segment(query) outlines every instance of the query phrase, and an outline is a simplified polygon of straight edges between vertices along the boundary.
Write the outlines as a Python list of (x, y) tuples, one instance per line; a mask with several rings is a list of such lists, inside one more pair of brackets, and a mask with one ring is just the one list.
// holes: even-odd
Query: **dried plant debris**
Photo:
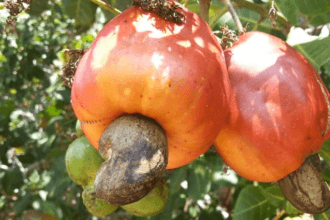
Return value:
[(175, 10), (177, 9), (181, 9), (181, 8), (177, 3), (164, 0), (133, 0), (133, 6), (137, 6), (142, 8), (143, 10), (155, 13), (159, 15), (161, 17), (166, 20), (172, 21), (178, 24), (182, 24), (185, 19), (185, 15), (182, 13)]
[(272, 2), (272, 3), (271, 7), (269, 11), (269, 18), (271, 22), (273, 29), (277, 28), (276, 27), (276, 26), (277, 10), (274, 5), (274, 0)]
[[(9, 11), (10, 15), (7, 19), (7, 24), (11, 26), (15, 26), (17, 19), (17, 15), (23, 11), (28, 10), (29, 10), (29, 5), (30, 7), (31, 0), (15, 0), (17, 1), (9, 0), (5, 0), (4, 4), (5, 6)], [(28, 5), (25, 8), (23, 4), (24, 3)]]
[(232, 47), (234, 41), (238, 41), (238, 38), (235, 32), (235, 31), (228, 29), (230, 28), (226, 25), (222, 27), (221, 26), (219, 31), (215, 31), (214, 34), (222, 36), (220, 37), (222, 38), (218, 38), (221, 46), (223, 50), (228, 49), (226, 48)]
[(62, 76), (61, 78), (65, 86), (69, 87), (70, 89), (72, 86), (72, 85), (75, 73), (76, 70), (79, 62), (85, 52), (84, 50), (76, 49), (67, 49), (63, 51), (66, 53), (70, 56), (70, 60), (69, 61), (62, 69)]

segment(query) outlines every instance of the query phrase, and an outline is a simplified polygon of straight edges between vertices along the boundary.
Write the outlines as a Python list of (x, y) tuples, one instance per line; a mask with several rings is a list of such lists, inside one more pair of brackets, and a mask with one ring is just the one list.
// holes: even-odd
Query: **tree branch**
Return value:
[(240, 35), (244, 33), (244, 31), (243, 27), (235, 10), (234, 9), (233, 5), (231, 4), (230, 0), (224, 0), (225, 4), (226, 4), (231, 15), (238, 29), (238, 31)]
[[(267, 4), (266, 6), (258, 4), (253, 3), (246, 0), (231, 0), (234, 2), (239, 6), (237, 7), (245, 8), (256, 12), (262, 16), (263, 17), (267, 18), (269, 13), (269, 5)], [(291, 27), (292, 26), (286, 18), (280, 13), (278, 13), (277, 16), (277, 22), (286, 29), (289, 30)]]
[(208, 23), (209, 21), (209, 14), (210, 4), (211, 0), (200, 0), (200, 5), (199, 3), (200, 10), (199, 14), (202, 19), (206, 22)]
[(121, 11), (114, 7), (100, 0), (89, 0), (92, 2), (109, 11), (117, 15), (123, 12), (121, 12)]

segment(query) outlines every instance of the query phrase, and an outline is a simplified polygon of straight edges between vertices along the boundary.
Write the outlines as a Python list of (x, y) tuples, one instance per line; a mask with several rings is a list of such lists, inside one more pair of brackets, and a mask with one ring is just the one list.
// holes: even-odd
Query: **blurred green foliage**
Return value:
[[(6, 25), (6, 20), (9, 15), (8, 11), (4, 6), (4, 1), (0, 1), (0, 177), (0, 219), (27, 219), (36, 212), (53, 214), (59, 219), (97, 219), (88, 213), (81, 200), (82, 189), (70, 180), (65, 168), (64, 157), (67, 148), (77, 137), (75, 129), (76, 121), (70, 102), (70, 90), (64, 86), (61, 80), (61, 69), (68, 60), (68, 56), (62, 52), (65, 48), (87, 49), (105, 23), (116, 16), (87, 0), (33, 0), (30, 9), (19, 14), (15, 26)], [(243, 220), (264, 219), (288, 219), (301, 214), (286, 201), (277, 185), (251, 182), (238, 176), (223, 164), (220, 157), (210, 150), (192, 163), (181, 168), (168, 172), (165, 177), (169, 183), (169, 201), (163, 213), (147, 219), (198, 219), (202, 220), (223, 219)], [(275, 4), (279, 11), (276, 30), (273, 29), (267, 15), (271, 2), (266, 0), (232, 0), (244, 27), (248, 22), (250, 30), (260, 30), (274, 35), (286, 40), (304, 55), (319, 70), (326, 85), (330, 89), (330, 2), (326, 0), (294, 0), (276, 0)], [(210, 11), (210, 26), (215, 30), (226, 24), (232, 29), (236, 28), (224, 4), (218, 1), (212, 0)], [(330, 183), (330, 142), (326, 142), (320, 154), (323, 158), (324, 178)], [(123, 11), (132, 4), (130, 0), (106, 0), (107, 3)], [(129, 215), (120, 208), (114, 214), (103, 219), (144, 219)], [(191, 0), (187, 6), (192, 11), (199, 13), (198, 1)], [(323, 214), (314, 216), (315, 220), (330, 219), (330, 210)]]

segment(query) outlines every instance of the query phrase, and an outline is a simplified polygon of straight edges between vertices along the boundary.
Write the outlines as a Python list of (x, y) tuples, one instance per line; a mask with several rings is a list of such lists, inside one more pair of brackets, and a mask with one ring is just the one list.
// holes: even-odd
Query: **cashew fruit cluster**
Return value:
[[(168, 189), (161, 177), (166, 169), (173, 169), (186, 165), (208, 150), (215, 142), (215, 149), (227, 164), (240, 175), (249, 180), (264, 182), (277, 182), (297, 171), (307, 156), (317, 153), (330, 135), (330, 126), (329, 93), (315, 69), (304, 57), (283, 41), (273, 36), (258, 32), (244, 33), (233, 46), (223, 51), (208, 25), (198, 16), (184, 8), (169, 4), (174, 11), (165, 19), (153, 10), (145, 10), (141, 7), (131, 7), (110, 21), (99, 33), (92, 45), (85, 53), (79, 63), (72, 86), (71, 96), (73, 109), (80, 122), (84, 135), (78, 139), (69, 147), (66, 159), (68, 173), (74, 182), (84, 187), (83, 199), (88, 210), (96, 215), (106, 215), (116, 210), (119, 206), (131, 213), (140, 216), (154, 215), (163, 209), (167, 200)], [(88, 149), (78, 152), (82, 143), (90, 142)], [(319, 188), (327, 188), (317, 174)], [(181, 22), (172, 22), (179, 13)], [(327, 205), (322, 204), (315, 212), (325, 209)], [(314, 210), (306, 210), (312, 214)]]

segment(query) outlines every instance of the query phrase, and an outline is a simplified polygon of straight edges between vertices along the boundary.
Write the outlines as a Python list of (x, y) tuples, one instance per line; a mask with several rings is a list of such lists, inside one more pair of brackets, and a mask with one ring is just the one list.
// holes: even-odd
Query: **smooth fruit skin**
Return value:
[(271, 182), (279, 180), (299, 168), (307, 156), (320, 150), (324, 141), (329, 138), (329, 94), (326, 88), (314, 67), (299, 53), (279, 38), (261, 32), (249, 32), (239, 37), (239, 41), (225, 51), (226, 63), (233, 92), (233, 96), (230, 105), (230, 113), (227, 119), (227, 127), (221, 130), (216, 140), (216, 149), (226, 163), (240, 175), (249, 180), (264, 182)]
[(126, 205), (122, 206), (123, 209), (132, 214), (138, 216), (143, 217), (152, 216), (160, 213), (165, 207), (167, 203), (168, 199), (168, 188), (167, 183), (162, 178), (151, 191), (144, 197), (136, 202)]
[(99, 168), (104, 161), (98, 151), (91, 145), (86, 136), (82, 136), (71, 143), (66, 151), (65, 160), (66, 167), (68, 174), (72, 181), (81, 186), (85, 186), (92, 185), (94, 182), (96, 174)]
[(76, 72), (71, 92), (72, 104), (76, 115), (82, 123), (82, 129), (94, 147), (98, 148), (98, 141), (105, 128), (117, 117), (125, 113), (129, 114), (138, 113), (156, 120), (165, 131), (168, 143), (169, 155), (168, 169), (176, 168), (187, 164), (209, 149), (223, 125), (225, 117), (228, 113), (229, 90), (229, 82), (222, 50), (209, 27), (199, 16), (185, 9), (176, 9), (186, 15), (186, 20), (180, 25), (163, 19), (156, 14), (144, 11), (137, 7), (131, 7), (109, 22), (101, 31), (96, 39), (81, 60)]
[(109, 215), (117, 210), (119, 207), (105, 202), (100, 199), (96, 196), (94, 186), (92, 185), (90, 186), (84, 187), (84, 189), (82, 195), (82, 199), (85, 206), (90, 213), (95, 216), (100, 217), (106, 216)]
[(77, 136), (80, 137), (84, 135), (83, 131), (81, 127), (81, 123), (78, 119), (76, 122), (75, 128)]

